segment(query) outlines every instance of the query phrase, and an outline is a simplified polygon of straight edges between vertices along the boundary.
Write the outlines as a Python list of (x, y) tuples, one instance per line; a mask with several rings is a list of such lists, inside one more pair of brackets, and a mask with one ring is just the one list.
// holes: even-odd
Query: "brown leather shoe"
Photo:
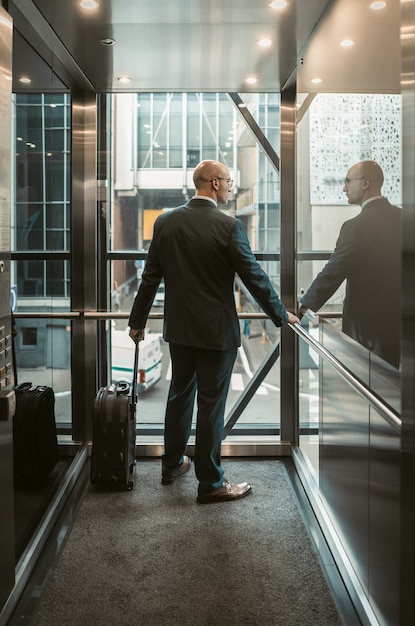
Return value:
[(182, 463), (174, 474), (169, 474), (162, 471), (162, 485), (169, 485), (174, 482), (176, 478), (190, 470), (191, 464), (191, 460), (188, 456), (184, 455), (184, 459)]
[(246, 482), (238, 484), (230, 482), (225, 479), (223, 485), (209, 493), (198, 495), (197, 502), (201, 504), (206, 504), (223, 501), (237, 500), (246, 496), (250, 493), (252, 489), (250, 484), (246, 483)]

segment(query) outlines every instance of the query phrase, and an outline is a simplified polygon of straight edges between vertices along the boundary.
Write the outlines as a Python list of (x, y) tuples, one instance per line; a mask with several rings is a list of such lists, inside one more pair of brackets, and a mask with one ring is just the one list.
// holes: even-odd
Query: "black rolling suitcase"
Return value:
[(58, 461), (58, 448), (55, 415), (55, 398), (53, 388), (46, 386), (34, 386), (29, 381), (16, 386), (15, 390), (16, 396), (16, 409), (13, 421), (13, 441), (14, 475), (15, 487), (19, 489), (31, 488), (41, 486), (45, 481)]
[(137, 382), (139, 348), (137, 342), (135, 350), (133, 376), (133, 380), (130, 394), (130, 385), (123, 383), (100, 388), (93, 404), (93, 435), (91, 465), (91, 483), (104, 485), (121, 489), (132, 489), (133, 485), (135, 462), (136, 428)]

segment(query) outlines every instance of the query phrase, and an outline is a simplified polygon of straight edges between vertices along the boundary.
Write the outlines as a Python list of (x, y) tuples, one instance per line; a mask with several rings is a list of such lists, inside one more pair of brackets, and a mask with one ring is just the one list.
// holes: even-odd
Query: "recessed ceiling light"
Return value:
[(238, 106), (240, 108), (247, 108), (247, 105), (244, 103), (239, 103)]
[(350, 39), (345, 39), (341, 41), (340, 44), (343, 47), (350, 47), (354, 45), (354, 41)]
[(100, 41), (101, 45), (106, 46), (111, 46), (115, 44), (115, 40), (111, 38), (107, 37), (109, 38), (102, 38)]
[(132, 80), (127, 76), (120, 76), (119, 78), (118, 76), (118, 81), (121, 83), (125, 84), (130, 82)]
[(98, 8), (99, 4), (97, 1), (93, 0), (82, 0), (80, 3), (81, 8), (88, 9), (93, 9)]
[(19, 80), (19, 82), (26, 84), (27, 84), (31, 83), (31, 79), (28, 77), (21, 77)]
[(271, 46), (273, 42), (272, 39), (268, 38), (264, 37), (266, 38), (262, 38), (257, 41), (257, 45), (261, 47), (266, 48)]
[(288, 3), (287, 2), (286, 0), (272, 0), (269, 4), (270, 7), (277, 9), (281, 9), (286, 7)]
[(315, 84), (318, 84), (322, 82), (322, 79), (318, 77), (314, 77), (316, 78), (311, 79), (311, 82)]
[(249, 84), (254, 84), (259, 80), (256, 77), (252, 76), (245, 79), (247, 80), (245, 82)]
[(375, 1), (370, 4), (370, 8), (376, 10), (377, 10), (385, 8), (386, 4), (386, 2), (380, 1)]

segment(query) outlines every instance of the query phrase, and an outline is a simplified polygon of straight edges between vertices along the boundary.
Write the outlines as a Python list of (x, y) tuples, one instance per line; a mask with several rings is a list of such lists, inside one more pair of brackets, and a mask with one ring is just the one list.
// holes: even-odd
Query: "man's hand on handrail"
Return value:
[(287, 310), (288, 316), (288, 323), (291, 324), (299, 323), (300, 321), (298, 317), (294, 314), (288, 311)]

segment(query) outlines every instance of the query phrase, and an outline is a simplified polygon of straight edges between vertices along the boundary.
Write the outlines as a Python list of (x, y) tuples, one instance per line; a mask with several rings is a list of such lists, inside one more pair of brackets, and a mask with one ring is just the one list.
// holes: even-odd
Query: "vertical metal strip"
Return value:
[[(107, 259), (108, 236), (111, 207), (112, 187), (111, 175), (112, 165), (112, 158), (111, 153), (112, 147), (110, 127), (111, 123), (112, 111), (111, 101), (112, 97), (110, 94), (97, 94), (97, 171), (98, 175), (97, 200), (97, 287), (97, 310), (102, 311), (107, 311), (110, 307), (113, 274), (111, 264)], [(108, 325), (106, 321), (102, 320), (97, 323), (98, 343), (97, 361), (100, 365), (97, 372), (97, 388), (108, 385), (108, 368), (109, 352), (108, 345), (110, 337), (107, 331)]]
[(11, 374), (6, 376), (6, 371), (12, 368), (10, 356), (6, 355), (5, 347), (11, 345), (10, 285), (11, 199), (12, 180), (11, 175), (12, 115), (12, 65), (13, 23), (11, 17), (0, 7), (0, 164), (0, 295), (0, 335), (3, 348), (0, 354), (0, 366), (2, 370), (0, 389), (1, 402), (0, 407), (0, 457), (1, 461), (0, 484), (0, 613), (15, 583), (15, 528), (13, 478), (13, 417), (15, 401)]
[[(71, 287), (72, 311), (97, 310), (97, 139), (97, 106), (95, 93), (81, 92), (73, 94), (72, 103), (72, 203), (71, 226)], [(92, 406), (96, 391), (97, 335), (97, 323), (82, 316), (73, 321), (72, 348), (73, 432), (75, 441), (81, 442), (90, 439), (92, 432), (91, 418)]]
[(400, 624), (415, 624), (415, 596), (413, 592), (415, 584), (415, 407), (415, 292), (413, 287), (415, 279), (415, 119), (415, 2), (401, 2), (401, 82), (403, 101), (403, 235), (402, 316), (402, 429), (401, 452), (401, 533), (400, 574)]
[[(281, 163), (280, 174), (281, 206), (280, 210), (281, 240), (280, 272), (281, 278), (281, 297), (286, 307), (290, 310), (295, 311), (297, 306), (296, 267), (296, 149), (296, 85), (294, 79), (281, 93), (280, 117), (281, 121)], [(280, 368), (281, 402), (281, 441), (289, 442), (294, 446), (298, 445), (298, 373), (297, 338), (290, 328), (286, 326), (281, 330), (281, 364)]]

